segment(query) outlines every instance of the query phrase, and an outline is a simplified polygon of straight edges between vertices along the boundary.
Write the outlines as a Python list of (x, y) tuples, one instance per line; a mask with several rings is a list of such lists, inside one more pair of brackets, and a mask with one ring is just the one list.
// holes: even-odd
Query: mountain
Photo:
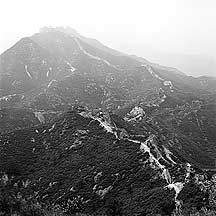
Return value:
[(52, 79), (61, 79), (61, 77), (71, 74), (71, 68), (66, 61), (51, 54), (46, 50), (39, 46), (39, 45), (29, 38), (23, 38), (12, 47), (1, 55), (1, 66), (0, 70), (1, 76), (1, 95), (18, 93), (22, 93), (27, 91), (51, 80)]
[[(73, 37), (76, 37), (89, 44), (90, 45), (99, 49), (115, 56), (118, 56), (127, 55), (123, 53), (108, 47), (102, 44), (102, 43), (95, 39), (84, 37), (86, 36), (81, 35), (74, 29), (70, 27), (66, 27), (66, 28), (59, 26), (60, 27), (52, 28), (52, 30), (62, 32), (69, 35)], [(41, 34), (42, 33), (45, 32), (49, 32), (50, 30), (50, 28), (44, 27), (40, 29)]]
[[(38, 94), (46, 98), (53, 98), (54, 93), (46, 90), (55, 82), (58, 87), (62, 83), (68, 82), (67, 77), (75, 77), (78, 87), (72, 86), (68, 83), (69, 87), (61, 91), (69, 91), (68, 94), (72, 92), (82, 99), (76, 99), (78, 102), (83, 101), (84, 97), (88, 99), (90, 95), (86, 94), (92, 83), (90, 79), (100, 83), (100, 91), (95, 94), (102, 94), (101, 91), (106, 91), (109, 96), (109, 100), (115, 100), (118, 107), (121, 97), (121, 104), (132, 100), (136, 100), (149, 92), (159, 91), (160, 88), (171, 89), (171, 84), (175, 82), (177, 90), (187, 90), (196, 94), (201, 90), (215, 92), (214, 85), (216, 81), (210, 78), (203, 81), (198, 78), (189, 77), (173, 69), (143, 62), (144, 60), (140, 61), (127, 55), (116, 56), (95, 47), (94, 47), (78, 38), (54, 29), (48, 29), (34, 35), (30, 38), (21, 40), (21, 41), (1, 55), (1, 60), (2, 64), (1, 75), (2, 90), (1, 106), (5, 107), (11, 100), (7, 97), (14, 99), (16, 106), (23, 106), (23, 103), (31, 106), (31, 100), (38, 101)], [(58, 105), (69, 99), (64, 98), (66, 94), (58, 95)], [(96, 105), (104, 108), (103, 104), (104, 100), (100, 99)], [(83, 86), (85, 89), (82, 96), (79, 90), (75, 88)], [(105, 101), (108, 99), (105, 95)], [(35, 48), (28, 48), (33, 46)]]
[[(189, 207), (198, 208), (207, 205), (208, 189), (212, 187), (206, 185), (202, 190), (199, 185), (206, 184), (209, 180), (197, 168), (192, 166), (179, 156), (177, 150), (174, 154), (168, 150), (169, 144), (156, 135), (147, 133), (140, 127), (136, 127), (115, 115), (111, 115), (110, 119), (106, 116), (93, 116), (88, 112), (71, 111), (64, 114), (48, 124), (6, 134), (1, 137), (1, 142), (8, 145), (1, 145), (1, 170), (9, 175), (5, 180), (9, 186), (16, 183), (15, 191), (10, 191), (7, 197), (17, 196), (20, 192), (23, 199), (36, 201), (40, 203), (49, 203), (55, 206), (59, 205), (67, 215), (72, 215), (77, 212), (88, 213), (95, 215), (131, 215), (135, 214), (142, 215), (170, 215), (174, 211), (178, 212), (180, 207), (185, 211)], [(183, 201), (181, 207), (179, 199)], [(128, 117), (134, 118), (134, 114)], [(14, 210), (20, 207), (15, 206)], [(15, 176), (11, 180), (10, 176)]]
[(84, 214), (89, 215), (169, 215), (201, 213), (205, 210), (214, 211), (215, 166), (216, 94), (216, 79), (206, 76), (195, 78), (172, 68), (153, 63), (143, 58), (122, 53), (105, 46), (96, 40), (82, 36), (73, 29), (59, 27), (55, 28), (43, 28), (40, 32), (19, 41), (0, 56), (1, 63), (0, 72), (1, 85), (0, 110), (0, 172), (1, 176), (0, 187), (0, 212), (9, 216), (11, 212), (21, 215), (45, 215), (49, 214), (66, 215)]

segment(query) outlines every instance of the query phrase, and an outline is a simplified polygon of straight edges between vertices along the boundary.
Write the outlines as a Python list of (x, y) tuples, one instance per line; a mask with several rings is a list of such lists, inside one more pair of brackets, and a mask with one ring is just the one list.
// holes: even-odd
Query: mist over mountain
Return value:
[(0, 215), (56, 215), (60, 216), (79, 215), (91, 216), (98, 215), (122, 215), (126, 216), (137, 215), (142, 216), (146, 215), (179, 216), (215, 214), (216, 202), (215, 188), (216, 168), (215, 158), (216, 128), (216, 78), (207, 76), (192, 77), (175, 68), (134, 55), (129, 55), (108, 47), (97, 40), (82, 35), (70, 27), (46, 27), (29, 37), (24, 37), (0, 55), (0, 177)]
[(168, 66), (173, 67), (174, 67), (187, 74), (188, 75), (197, 77), (202, 76), (216, 76), (216, 62), (215, 58), (212, 57), (207, 55), (189, 54), (183, 54), (172, 52), (174, 53), (164, 52), (160, 51), (156, 49), (152, 49), (148, 47), (143, 46), (139, 53), (143, 53), (141, 54), (153, 62), (161, 63), (159, 64)]

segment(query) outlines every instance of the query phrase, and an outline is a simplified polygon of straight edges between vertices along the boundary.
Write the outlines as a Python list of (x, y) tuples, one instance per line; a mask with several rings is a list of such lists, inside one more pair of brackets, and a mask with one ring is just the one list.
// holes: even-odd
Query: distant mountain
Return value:
[[(85, 37), (81, 35), (75, 30), (69, 27), (63, 28), (65, 27), (55, 27), (57, 28), (52, 28), (53, 31), (58, 31), (63, 32), (71, 36), (79, 38), (83, 41), (90, 45), (106, 52), (115, 56), (128, 56), (126, 53), (120, 52), (104, 45), (102, 43), (95, 39)], [(170, 67), (163, 66), (155, 63), (153, 63), (141, 57), (139, 57), (134, 55), (129, 56), (139, 61), (156, 67), (162, 69), (170, 70), (177, 73), (182, 73), (182, 74), (184, 73), (174, 68)], [(50, 30), (50, 28), (45, 27), (40, 29), (40, 32), (49, 32)]]
[(170, 71), (177, 74), (186, 75), (186, 74), (182, 72), (175, 68), (164, 66), (154, 63), (151, 62), (141, 57), (139, 57), (135, 55), (131, 55), (131, 57), (137, 59), (137, 60), (146, 64), (148, 64), (154, 67), (155, 68), (165, 70)]
[[(189, 77), (175, 69), (166, 67), (151, 63), (144, 59), (138, 57), (125, 55), (113, 55), (113, 50), (108, 48), (100, 48), (91, 45), (91, 38), (89, 43), (82, 41), (83, 36), (76, 37), (77, 33), (70, 29), (57, 28), (57, 29), (47, 28), (29, 38), (24, 38), (11, 48), (1, 55), (1, 96), (26, 93), (27, 91), (39, 88), (44, 89), (54, 82), (62, 80), (69, 76), (76, 74), (79, 76), (84, 73), (101, 82), (107, 82), (103, 84), (110, 89), (117, 88), (122, 93), (122, 88), (127, 88), (127, 94), (129, 93), (129, 88), (135, 92), (140, 93), (144, 90), (139, 89), (135, 90), (135, 88), (142, 88), (147, 89), (150, 83), (149, 79), (163, 86), (164, 81), (177, 82), (181, 89), (188, 88), (199, 89), (209, 91), (215, 91), (213, 86), (216, 81), (206, 81), (204, 85), (201, 80)], [(138, 76), (146, 76), (142, 79), (138, 80)], [(141, 80), (144, 84), (138, 84)], [(109, 52), (104, 51), (109, 49)], [(88, 42), (89, 39), (84, 40)], [(21, 98), (26, 95), (22, 95)]]
[(210, 56), (204, 55), (189, 54), (171, 53), (164, 52), (156, 50), (151, 50), (150, 54), (147, 53), (149, 50), (148, 48), (146, 48), (146, 51), (143, 47), (144, 51), (143, 54), (147, 54), (148, 58), (155, 62), (159, 63), (159, 64), (177, 68), (181, 71), (191, 76), (197, 77), (205, 75), (207, 76), (216, 77), (216, 59)]
[[(174, 66), (174, 67), (178, 67), (178, 68), (186, 73), (191, 74), (189, 75), (197, 77), (205, 75), (211, 77), (216, 77), (216, 59), (212, 57), (210, 57), (203, 55), (179, 55), (179, 56), (178, 60), (174, 61), (173, 60)], [(172, 57), (170, 60), (172, 61)]]

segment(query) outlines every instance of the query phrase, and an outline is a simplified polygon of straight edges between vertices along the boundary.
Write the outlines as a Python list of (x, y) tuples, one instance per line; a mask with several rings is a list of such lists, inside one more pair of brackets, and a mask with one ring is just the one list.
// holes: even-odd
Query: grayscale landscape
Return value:
[(216, 5), (212, 0), (201, 1), (160, 0), (146, 1), (79, 1), (22, 1), (9, 1), (4, 3), (5, 9), (1, 15), (2, 29), (0, 43), (0, 215), (13, 216), (181, 216), (193, 216), (216, 215), (216, 78), (215, 41), (216, 25), (214, 21)]

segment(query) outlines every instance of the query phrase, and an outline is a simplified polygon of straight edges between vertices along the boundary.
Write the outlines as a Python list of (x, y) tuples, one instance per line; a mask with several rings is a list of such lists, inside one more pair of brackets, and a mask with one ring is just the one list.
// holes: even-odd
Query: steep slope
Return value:
[(116, 114), (122, 117), (127, 121), (137, 128), (142, 128), (142, 131), (146, 134), (153, 133), (159, 137), (160, 137), (164, 145), (177, 153), (187, 161), (195, 165), (200, 168), (207, 169), (215, 169), (215, 161), (214, 159), (216, 155), (215, 148), (214, 144), (216, 140), (213, 132), (216, 128), (216, 123), (214, 118), (211, 117), (215, 115), (215, 106), (207, 108), (198, 101), (191, 104), (183, 105), (176, 108), (171, 108), (171, 107), (164, 109), (160, 107), (155, 107), (153, 110), (141, 103), (135, 106), (127, 107), (123, 109), (116, 111)]
[[(59, 49), (58, 45), (53, 51), (53, 46), (56, 47), (56, 41), (52, 40), (58, 35), (63, 37), (58, 39), (59, 41), (63, 41), (61, 45), (61, 54), (72, 60), (76, 57), (70, 53), (75, 49), (76, 53), (80, 51), (90, 58), (88, 60), (80, 58), (80, 60), (76, 55), (77, 66), (80, 69), (87, 70), (92, 67), (92, 65), (88, 65), (80, 67), (80, 65), (87, 61), (94, 59), (106, 64), (114, 69), (117, 69), (125, 71), (130, 70), (143, 65), (147, 65), (151, 67), (154, 71), (164, 78), (178, 83), (182, 85), (184, 83), (185, 86), (189, 86), (196, 90), (200, 89), (214, 92), (216, 88), (212, 86), (216, 84), (214, 79), (211, 78), (203, 84), (205, 82), (200, 82), (199, 78), (190, 77), (181, 72), (176, 69), (158, 65), (150, 62), (142, 58), (134, 56), (129, 56), (125, 54), (117, 54), (110, 49), (105, 49), (101, 46), (96, 45), (79, 34), (75, 30), (68, 28), (56, 27), (58, 28), (48, 28), (40, 33), (33, 36), (32, 38), (37, 42), (43, 46), (50, 51), (59, 53)], [(77, 42), (80, 50), (77, 50), (77, 46), (76, 46), (74, 41), (72, 42), (73, 38)], [(51, 42), (49, 41), (53, 41), (51, 48), (47, 45)], [(67, 46), (63, 45), (66, 41)], [(98, 70), (97, 67), (92, 70)], [(93, 64), (99, 63), (97, 61)], [(70, 49), (70, 52), (66, 51)], [(66, 36), (67, 40), (64, 39)], [(71, 40), (71, 42), (68, 41)]]
[[(3, 172), (5, 184), (14, 185), (8, 192), (8, 197), (12, 192), (14, 197), (19, 196), (39, 202), (61, 207), (66, 214), (72, 214), (79, 212), (100, 215), (110, 215), (113, 210), (113, 215), (171, 215), (173, 211), (179, 211), (186, 204), (195, 209), (207, 205), (207, 188), (201, 189), (201, 185), (206, 179), (195, 181), (200, 176), (205, 176), (176, 154), (169, 151), (156, 134), (135, 134), (138, 130), (126, 121), (114, 115), (111, 119), (101, 113), (96, 117), (85, 111), (80, 112), (72, 111), (63, 115), (51, 123), (46, 125), (18, 131), (1, 136), (1, 159), (0, 168)], [(188, 196), (192, 189), (197, 191), (191, 196), (197, 202), (188, 202)], [(19, 211), (15, 206), (13, 212)], [(180, 202), (180, 196), (184, 203)]]
[[(67, 110), (78, 104), (85, 106), (92, 110), (95, 109), (100, 109), (112, 111), (134, 103), (141, 103), (151, 107), (160, 107), (164, 109), (170, 108), (173, 109), (186, 103), (190, 104), (196, 100), (205, 100), (204, 104), (208, 104), (212, 99), (211, 92), (215, 92), (215, 80), (205, 77), (198, 79), (184, 75), (168, 69), (150, 65), (125, 55), (121, 56), (113, 55), (112, 52), (106, 52), (102, 49), (91, 46), (88, 42), (88, 40), (82, 41), (81, 37), (78, 38), (73, 35), (54, 29), (48, 29), (34, 35), (30, 38), (23, 39), (1, 56), (3, 60), (2, 74), (3, 92), (10, 94), (0, 98), (0, 103), (1, 109), (6, 108), (23, 108), (32, 110), (32, 112), (54, 112)], [(15, 123), (14, 128), (17, 127)]]
[[(89, 44), (74, 36), (67, 33), (48, 28), (47, 30), (36, 34), (30, 38), (26, 38), (17, 43), (16, 45), (4, 53), (1, 57), (2, 64), (1, 71), (2, 94), (7, 97), (0, 97), (1, 103), (1, 107), (23, 106), (23, 98), (29, 98), (34, 100), (34, 97), (40, 97), (52, 83), (58, 83), (59, 80), (64, 80), (68, 84), (69, 88), (73, 85), (69, 83), (69, 77), (73, 76), (73, 79), (79, 80), (80, 79), (85, 80), (88, 75), (88, 86), (93, 86), (92, 80), (98, 83), (108, 92), (111, 88), (115, 93), (110, 95), (110, 98), (115, 98), (116, 93), (124, 101), (123, 106), (129, 101), (139, 100), (149, 95), (156, 95), (161, 89), (166, 91), (170, 90), (173, 96), (179, 95), (189, 94), (193, 97), (210, 92), (215, 92), (214, 85), (216, 81), (209, 79), (197, 79), (169, 70), (138, 61), (138, 60), (125, 55), (117, 56)], [(83, 100), (89, 97), (89, 93), (83, 96)], [(97, 103), (97, 106), (104, 108), (105, 106)], [(120, 105), (115, 103), (115, 107)], [(79, 101), (83, 101), (81, 97)], [(59, 97), (56, 97), (57, 102)]]
[(33, 127), (33, 126), (42, 124), (46, 123), (50, 121), (54, 118), (62, 113), (61, 111), (57, 112), (49, 111), (34, 111), (31, 109), (9, 108), (11, 109), (5, 108), (7, 109), (1, 109), (0, 112), (0, 134), (7, 133), (16, 130)]
[[(110, 48), (106, 46), (97, 40), (96, 39), (88, 38), (84, 36), (79, 34), (76, 30), (70, 27), (66, 27), (66, 28), (60, 26), (58, 27), (52, 28), (52, 30), (56, 31), (62, 32), (71, 36), (74, 37), (78, 38), (92, 46), (104, 51), (113, 55), (118, 56), (120, 56), (127, 55), (123, 53)], [(46, 32), (50, 32), (51, 30), (49, 27), (44, 27), (40, 29), (40, 31), (41, 33)]]
[(58, 80), (67, 75), (70, 75), (72, 71), (70, 65), (61, 58), (53, 55), (48, 51), (39, 46), (39, 45), (29, 38), (23, 38), (12, 47), (3, 53), (0, 58), (1, 64), (0, 72), (1, 94), (2, 95), (16, 94), (25, 92), (39, 86), (44, 83), (48, 82), (52, 79), (56, 79)]
[(216, 112), (215, 80), (208, 77), (195, 78), (184, 75), (175, 70), (149, 63), (144, 60), (119, 53), (78, 34), (59, 29), (49, 28), (21, 41), (1, 55), (1, 63), (0, 68), (1, 76), (0, 119), (1, 123), (0, 132), (0, 172), (2, 176), (0, 183), (0, 200), (3, 207), (2, 212), (19, 212), (25, 202), (32, 206), (58, 206), (67, 215), (80, 212), (96, 215), (169, 215), (187, 210), (191, 213), (198, 211), (203, 207), (211, 209), (214, 202), (214, 180), (216, 151), (215, 146)]
[[(30, 91), (28, 91), (21, 95), (15, 95), (1, 98), (1, 107), (7, 107), (12, 105), (22, 106), (27, 103), (26, 100), (34, 100), (35, 97), (40, 99), (40, 96), (51, 92), (46, 90), (54, 83), (57, 83), (57, 86), (63, 87), (66, 93), (64, 95), (62, 91), (57, 93), (61, 95), (60, 99), (55, 93), (48, 96), (49, 98), (51, 97), (56, 101), (62, 100), (67, 101), (65, 98), (68, 94), (67, 92), (79, 92), (81, 85), (84, 89), (84, 95), (80, 93), (79, 101), (84, 101), (88, 98), (90, 93), (96, 91), (95, 98), (93, 93), (91, 97), (92, 102), (99, 99), (99, 101), (96, 105), (103, 108), (112, 107), (117, 107), (123, 103), (121, 101), (136, 100), (136, 93), (143, 94), (150, 85), (152, 89), (154, 84), (155, 83), (159, 84), (158, 79), (149, 72), (149, 68), (143, 66), (138, 62), (132, 59), (128, 62), (128, 57), (120, 57), (116, 59), (114, 56), (105, 53), (95, 48), (89, 46), (78, 39), (67, 35), (61, 32), (52, 31), (34, 35), (32, 39), (54, 56), (59, 59), (64, 59), (68, 67), (69, 64), (71, 71), (75, 66), (76, 70), (72, 74), (68, 74), (72, 77), (61, 77), (66, 79), (59, 83), (57, 78), (51, 76), (49, 80), (42, 80), (43, 82), (38, 89), (36, 87)], [(101, 93), (97, 93), (97, 88), (93, 89), (96, 82), (104, 94), (99, 98), (96, 97)], [(108, 105), (104, 105), (105, 100), (107, 102), (109, 100), (117, 102), (113, 105), (110, 102)], [(72, 103), (76, 103), (76, 100), (72, 101), (70, 100), (69, 106)], [(69, 86), (66, 90), (63, 85)], [(75, 84), (73, 80), (78, 81)], [(82, 85), (85, 81), (85, 86)]]

